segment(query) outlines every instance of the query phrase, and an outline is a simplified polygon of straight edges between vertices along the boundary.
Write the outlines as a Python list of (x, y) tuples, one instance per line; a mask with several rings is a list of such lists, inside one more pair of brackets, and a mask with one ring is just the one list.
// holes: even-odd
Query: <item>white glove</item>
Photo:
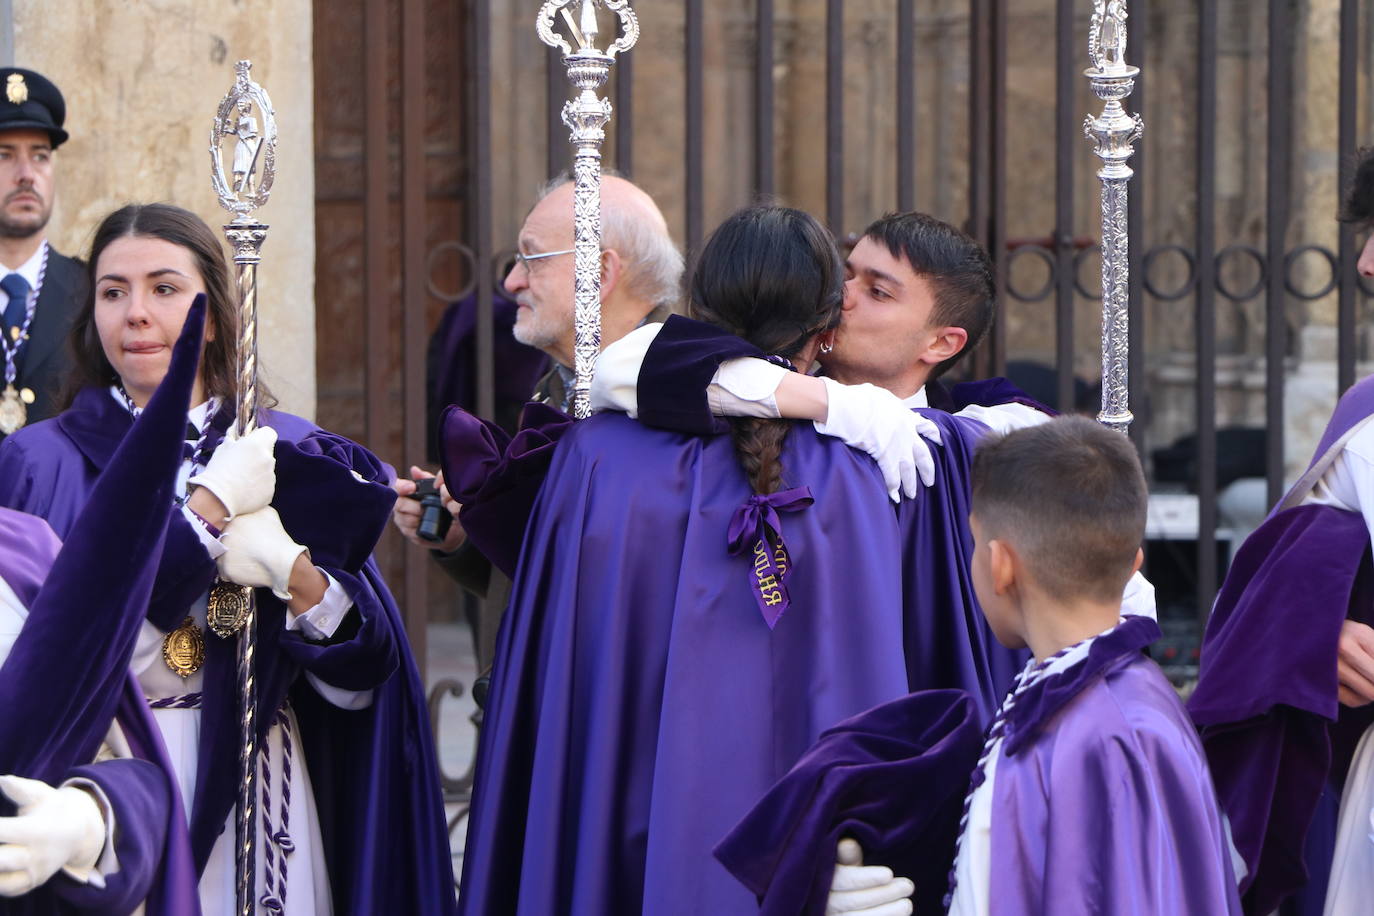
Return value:
[(910, 409), (888, 390), (870, 384), (844, 385), (824, 377), (829, 406), (826, 421), (814, 423), (817, 433), (838, 438), (850, 446), (868, 453), (878, 464), (892, 500), (897, 503), (903, 495), (913, 499), (918, 493), (917, 476), (926, 487), (933, 485), (935, 473), (934, 459), (926, 439), (942, 445), (940, 430), (934, 422)]
[(270, 504), (275, 488), (275, 460), (273, 450), (278, 436), (274, 429), (265, 426), (256, 428), (240, 439), (231, 431), (216, 449), (205, 469), (188, 482), (206, 488), (224, 505), (230, 519), (255, 512)]
[(915, 890), (913, 882), (906, 878), (894, 878), (891, 869), (881, 866), (862, 867), (862, 854), (858, 842), (847, 838), (839, 842), (836, 869), (825, 911), (828, 916), (835, 914), (861, 914), (865, 916), (909, 916), (913, 911), (911, 896)]
[(0, 776), (0, 790), (19, 807), (17, 816), (0, 818), (0, 895), (10, 897), (23, 895), (42, 885), (62, 868), (88, 870), (94, 867), (105, 844), (106, 830), (100, 807), (88, 792), (72, 786), (55, 788), (44, 782), (12, 775)]
[(220, 540), (226, 551), (217, 561), (220, 576), (239, 585), (254, 587), (269, 587), (277, 597), (284, 601), (290, 600), (288, 585), (292, 568), (296, 560), (307, 548), (293, 541), (284, 529), (276, 510), (269, 506), (235, 518), (226, 528)]

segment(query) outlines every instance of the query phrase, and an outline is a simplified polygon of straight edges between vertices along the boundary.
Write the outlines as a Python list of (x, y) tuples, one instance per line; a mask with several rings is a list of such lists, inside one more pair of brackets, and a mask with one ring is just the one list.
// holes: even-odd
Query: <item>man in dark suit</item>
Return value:
[(3, 358), (0, 382), (0, 439), (24, 425), (55, 414), (57, 391), (69, 367), (64, 340), (87, 285), (83, 265), (52, 250), (45, 237), (55, 194), (55, 151), (66, 139), (64, 97), (55, 85), (40, 74), (19, 68), (0, 68), (0, 226), (0, 348)]

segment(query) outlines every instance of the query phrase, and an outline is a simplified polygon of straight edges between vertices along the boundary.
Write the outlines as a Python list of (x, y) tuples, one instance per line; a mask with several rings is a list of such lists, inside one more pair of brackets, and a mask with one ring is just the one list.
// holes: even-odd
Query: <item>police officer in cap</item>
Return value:
[(87, 287), (81, 264), (52, 250), (45, 237), (55, 195), (55, 151), (66, 139), (64, 98), (56, 86), (42, 75), (26, 69), (0, 67), (0, 346), (3, 350), (0, 384), (0, 439), (24, 425), (57, 413), (57, 390), (69, 368), (64, 339)]

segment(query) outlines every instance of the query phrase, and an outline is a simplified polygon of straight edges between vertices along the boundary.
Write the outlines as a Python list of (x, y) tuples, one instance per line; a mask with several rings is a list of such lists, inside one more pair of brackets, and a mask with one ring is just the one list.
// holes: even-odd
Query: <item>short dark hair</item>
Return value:
[(1338, 219), (1343, 222), (1356, 224), (1362, 228), (1374, 228), (1374, 147), (1364, 147), (1357, 152), (1353, 178), (1344, 198)]
[(1066, 416), (984, 441), (976, 452), (972, 468), (972, 508), (986, 537), (1004, 539), (1015, 546), (1035, 581), (1052, 596), (1061, 600), (1084, 598), (1099, 601), (1119, 600), (1144, 537), (1148, 498), (1144, 476), (1136, 452), (1127, 437), (1085, 417)]
[[(103, 350), (94, 318), (97, 265), (102, 252), (115, 240), (127, 237), (159, 238), (190, 251), (205, 287), (207, 296), (207, 331), (212, 328), (215, 339), (206, 343), (200, 367), (201, 379), (207, 395), (233, 399), (236, 389), (237, 353), (239, 326), (239, 310), (224, 249), (218, 237), (200, 217), (189, 211), (166, 203), (128, 204), (105, 217), (97, 227), (86, 263), (88, 287), (85, 299), (75, 318), (67, 341), (74, 365), (65, 382), (59, 402), (65, 409), (83, 387), (105, 387), (120, 381)], [(259, 403), (270, 406), (274, 401), (260, 380), (258, 384)]]
[(961, 350), (935, 367), (930, 377), (938, 378), (976, 346), (988, 332), (994, 320), (996, 290), (991, 262), (987, 253), (974, 239), (949, 224), (927, 214), (914, 212), (887, 214), (870, 225), (862, 235), (884, 245), (892, 256), (905, 260), (917, 276), (929, 280), (934, 288), (934, 304), (930, 320), (932, 326), (959, 326), (968, 332), (968, 341)]

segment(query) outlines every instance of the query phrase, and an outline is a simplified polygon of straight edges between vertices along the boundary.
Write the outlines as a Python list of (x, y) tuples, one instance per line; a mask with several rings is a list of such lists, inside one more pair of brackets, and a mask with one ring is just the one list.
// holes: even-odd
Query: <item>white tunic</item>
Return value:
[[(293, 744), (290, 786), (289, 834), (295, 850), (286, 858), (287, 878), (284, 913), (288, 916), (315, 916), (333, 911), (317, 812), (294, 712), (286, 708)], [(151, 710), (176, 774), (185, 811), (189, 820), (195, 796), (202, 710), (198, 708), (156, 708)], [(156, 699), (200, 693), (203, 682), (203, 669), (184, 679), (167, 667), (162, 656), (163, 634), (145, 620), (130, 664), (147, 698)], [(199, 880), (199, 895), (204, 916), (232, 916), (236, 913), (235, 818), (231, 812)], [(267, 733), (266, 751), (271, 771), (259, 770), (257, 899), (279, 887), (275, 879), (268, 888), (265, 872), (269, 842), (263, 821), (265, 807), (275, 833), (281, 826), (283, 742), (282, 726), (274, 724)], [(330, 584), (322, 603), (299, 616), (287, 615), (286, 629), (303, 631), (309, 638), (324, 639), (332, 635), (351, 608), (351, 600), (338, 582), (325, 574)], [(371, 703), (371, 691), (351, 692), (333, 688), (307, 673), (306, 678), (328, 701), (343, 708), (363, 708)], [(223, 554), (223, 548), (189, 509), (183, 509), (212, 558)], [(186, 612), (205, 631), (207, 595), (200, 596)], [(190, 412), (188, 420), (203, 430), (209, 405), (204, 403)], [(177, 490), (184, 494), (192, 469), (188, 458), (178, 475)], [(274, 880), (283, 859), (273, 845)], [(258, 716), (273, 716), (274, 710), (258, 709)]]

